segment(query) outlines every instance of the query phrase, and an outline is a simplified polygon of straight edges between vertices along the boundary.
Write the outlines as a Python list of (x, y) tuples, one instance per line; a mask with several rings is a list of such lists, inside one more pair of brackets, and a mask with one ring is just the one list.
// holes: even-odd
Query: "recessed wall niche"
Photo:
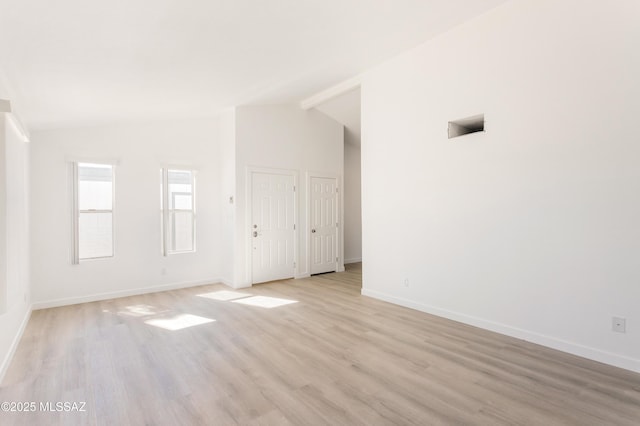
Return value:
[(448, 122), (448, 138), (451, 139), (468, 134), (480, 132), (485, 132), (485, 121), (484, 114), (481, 114), (473, 116)]

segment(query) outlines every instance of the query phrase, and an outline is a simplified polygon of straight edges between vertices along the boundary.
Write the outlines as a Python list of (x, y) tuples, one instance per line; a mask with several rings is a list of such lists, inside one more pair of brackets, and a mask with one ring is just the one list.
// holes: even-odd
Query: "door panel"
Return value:
[(251, 225), (252, 241), (252, 283), (257, 283), (294, 277), (294, 176), (263, 173), (252, 173), (252, 221)]
[(337, 206), (337, 180), (334, 178), (324, 178), (312, 177), (310, 182), (311, 192), (311, 231), (310, 235), (311, 241), (311, 274), (315, 274), (334, 271), (336, 270), (337, 256), (337, 227), (338, 223), (337, 216), (338, 211)]

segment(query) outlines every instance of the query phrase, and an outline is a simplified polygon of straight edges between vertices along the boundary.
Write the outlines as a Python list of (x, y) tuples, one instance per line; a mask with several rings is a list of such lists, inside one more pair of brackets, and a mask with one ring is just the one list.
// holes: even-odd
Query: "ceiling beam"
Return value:
[(361, 77), (359, 74), (358, 76), (351, 78), (331, 87), (320, 92), (305, 99), (300, 102), (300, 107), (305, 110), (313, 108), (335, 97), (357, 88), (361, 85)]
[(11, 104), (10, 100), (0, 99), (0, 114), (6, 114), (8, 122), (12, 123), (17, 134), (20, 139), (24, 142), (30, 142), (30, 137), (28, 132), (19, 119), (12, 111)]

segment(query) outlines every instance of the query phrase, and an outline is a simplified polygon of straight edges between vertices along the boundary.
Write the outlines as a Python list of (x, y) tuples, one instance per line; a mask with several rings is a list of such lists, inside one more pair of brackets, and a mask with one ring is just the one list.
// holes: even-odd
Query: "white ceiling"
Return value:
[(129, 0), (0, 0), (0, 71), (10, 86), (14, 102), (30, 128), (44, 128), (113, 122), (213, 115), (223, 108), (236, 105), (296, 102), (363, 71), (369, 67), (418, 44), (501, 3), (506, 0)]

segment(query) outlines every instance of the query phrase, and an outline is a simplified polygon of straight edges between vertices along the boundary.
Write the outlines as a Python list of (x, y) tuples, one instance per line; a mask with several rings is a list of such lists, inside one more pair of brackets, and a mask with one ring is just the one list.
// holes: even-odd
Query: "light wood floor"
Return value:
[[(208, 298), (232, 296), (226, 286), (213, 285), (39, 311), (35, 311), (0, 390), (0, 401), (87, 402), (84, 413), (0, 413), (0, 424), (49, 425), (57, 424), (152, 425), (208, 424), (213, 425), (350, 425), (415, 424), (640, 425), (640, 375), (429, 315), (360, 296), (361, 265), (350, 265), (347, 272), (265, 284), (238, 292), (268, 298), (235, 300), (262, 303), (278, 302), (271, 297), (297, 302), (270, 308)], [(174, 328), (195, 319), (177, 315), (191, 315), (216, 321), (172, 331), (158, 326)]]

